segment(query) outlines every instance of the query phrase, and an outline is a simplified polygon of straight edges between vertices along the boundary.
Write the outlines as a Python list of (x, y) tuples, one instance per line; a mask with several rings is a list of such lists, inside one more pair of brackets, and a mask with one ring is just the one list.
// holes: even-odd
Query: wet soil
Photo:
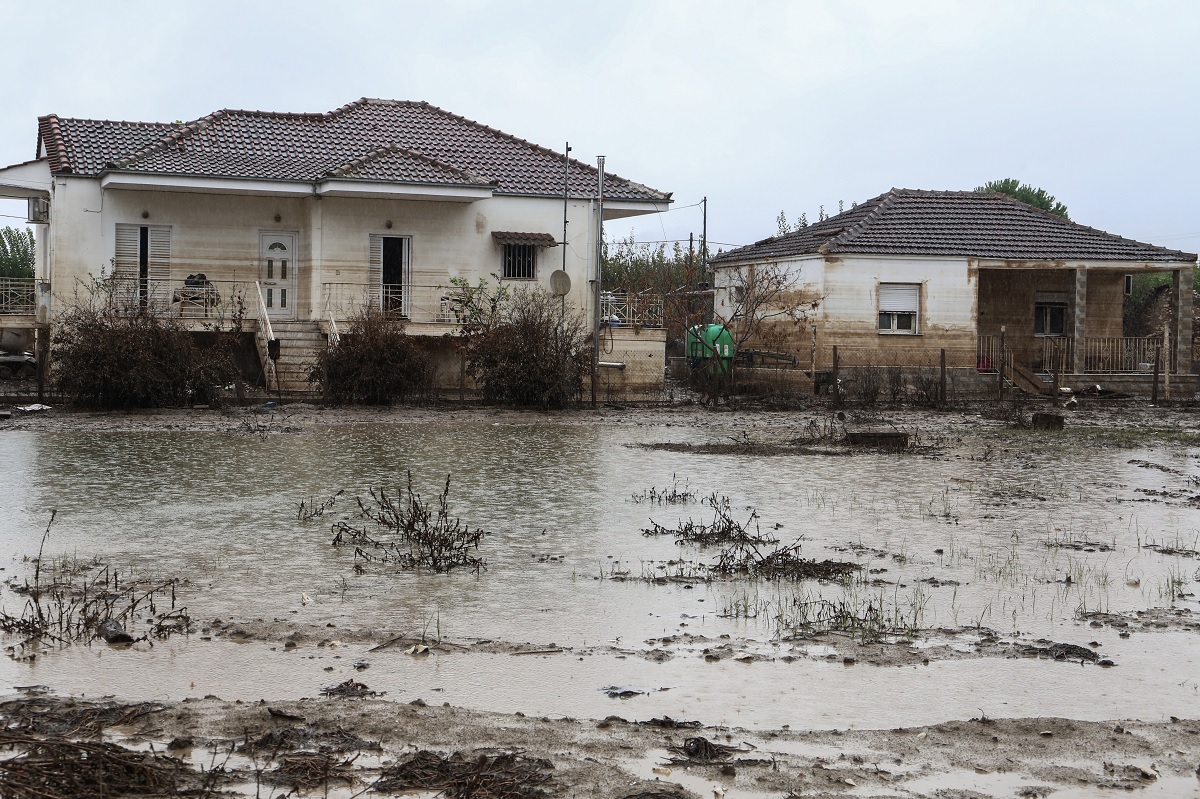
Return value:
[(634, 797), (912, 795), (993, 796), (990, 787), (1007, 786), (1002, 795), (1045, 796), (1059, 790), (1134, 789), (1160, 784), (1168, 795), (1179, 795), (1195, 786), (1200, 721), (1182, 720), (1156, 724), (1133, 721), (1084, 722), (1058, 718), (998, 719), (977, 718), (925, 727), (884, 730), (773, 731), (762, 733), (731, 727), (705, 727), (666, 718), (638, 725), (614, 716), (598, 721), (481, 713), (417, 699), (405, 704), (374, 699), (325, 699), (291, 702), (230, 703), (217, 697), (133, 706), (40, 697), (0, 704), (0, 718), (8, 736), (62, 736), (68, 740), (94, 740), (98, 735), (129, 750), (166, 750), (196, 772), (220, 771), (209, 787), (248, 795), (283, 795), (288, 787), (270, 788), (299, 763), (314, 763), (316, 754), (337, 755), (324, 762), (341, 764), (334, 781), (309, 785), (314, 795), (354, 795), (418, 757), (434, 764), (457, 753), (461, 763), (513, 753), (525, 763), (537, 763), (542, 795), (628, 799)]

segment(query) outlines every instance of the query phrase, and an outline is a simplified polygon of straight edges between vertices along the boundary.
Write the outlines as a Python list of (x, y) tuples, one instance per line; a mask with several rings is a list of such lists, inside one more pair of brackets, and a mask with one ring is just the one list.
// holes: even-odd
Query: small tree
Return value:
[(391, 317), (375, 306), (357, 311), (350, 319), (346, 331), (339, 336), (337, 342), (319, 353), (317, 363), (310, 375), (310, 381), (320, 385), (327, 399), (336, 403), (382, 405), (425, 395), (432, 384), (433, 362), (428, 350), (413, 337), (406, 334), (404, 321)]
[(454, 284), (459, 294), (465, 317), (458, 339), (459, 346), (465, 357), (467, 372), (479, 382), (484, 400), (492, 403), (549, 409), (559, 409), (577, 403), (582, 393), (583, 377), (590, 372), (591, 358), (583, 315), (577, 309), (564, 307), (562, 298), (539, 287), (523, 288), (511, 293), (500, 283), (493, 289), (482, 281), (472, 288), (465, 280), (455, 279)]
[[(730, 269), (726, 273), (727, 282), (725, 286), (728, 303), (722, 312), (723, 322), (732, 333), (738, 350), (753, 338), (765, 336), (779, 342), (803, 330), (811, 314), (819, 305), (821, 299), (807, 295), (801, 290), (800, 275), (777, 264), (763, 264)], [(767, 332), (769, 327), (782, 328)]]
[(17, 228), (6, 226), (0, 230), (0, 277), (29, 278), (34, 277), (35, 251), (35, 240), (31, 228)]

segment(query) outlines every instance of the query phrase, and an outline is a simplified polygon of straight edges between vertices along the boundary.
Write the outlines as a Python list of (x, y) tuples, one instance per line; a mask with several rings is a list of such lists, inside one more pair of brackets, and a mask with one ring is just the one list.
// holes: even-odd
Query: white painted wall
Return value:
[(821, 316), (827, 334), (848, 333), (877, 333), (878, 283), (917, 283), (921, 285), (920, 331), (923, 335), (957, 333), (975, 334), (977, 279), (969, 269), (967, 258), (849, 256), (825, 258), (824, 299)]
[[(720, 267), (714, 270), (715, 314), (719, 320), (729, 322), (737, 309), (737, 304), (730, 295), (730, 287), (738, 282), (737, 272), (752, 266), (757, 269), (765, 268), (775, 264), (795, 281), (793, 285), (794, 290), (819, 297), (824, 294), (825, 276), (825, 263), (823, 257), (814, 255), (768, 262), (727, 267)], [(820, 310), (815, 316), (820, 317)]]
[[(429, 288), (428, 295), (436, 302), (438, 286), (448, 287), (450, 277), (462, 277), (473, 283), (502, 271), (502, 251), (492, 238), (493, 231), (549, 233), (560, 240), (563, 228), (563, 203), (553, 198), (494, 197), (474, 202), (448, 202), (381, 199), (251, 196), (113, 189), (102, 190), (97, 179), (65, 177), (54, 179), (49, 237), (53, 287), (59, 301), (73, 292), (76, 283), (112, 270), (117, 223), (171, 226), (172, 278), (178, 282), (191, 273), (204, 272), (210, 280), (255, 280), (258, 273), (259, 237), (262, 232), (286, 232), (296, 234), (299, 274), (298, 319), (323, 317), (322, 288), (325, 283), (360, 285), (366, 293), (370, 234), (411, 237), (412, 284)], [(573, 284), (567, 305), (591, 309), (589, 279), (594, 271), (595, 214), (591, 201), (572, 200), (568, 205), (566, 268)], [(514, 286), (534, 283), (548, 288), (550, 274), (563, 266), (563, 247), (540, 249), (536, 281), (511, 281)]]

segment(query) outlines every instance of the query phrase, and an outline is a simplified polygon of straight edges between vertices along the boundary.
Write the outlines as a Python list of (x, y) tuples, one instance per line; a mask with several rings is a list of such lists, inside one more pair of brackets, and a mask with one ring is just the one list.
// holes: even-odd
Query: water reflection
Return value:
[[(1180, 503), (1147, 501), (1167, 483), (1180, 483), (1199, 470), (1186, 452), (1101, 450), (1044, 457), (1038, 462), (884, 455), (747, 458), (650, 451), (628, 445), (661, 440), (706, 441), (724, 435), (719, 429), (598, 427), (546, 424), (532, 416), (529, 424), (453, 423), (326, 428), (299, 435), (208, 433), (9, 433), (1, 440), (0, 469), (9, 483), (0, 500), (0, 536), (10, 571), (36, 549), (50, 508), (59, 509), (48, 551), (168, 575), (185, 574), (197, 589), (187, 600), (197, 618), (282, 619), (308, 625), (365, 628), (393, 634), (435, 631), (446, 638), (642, 648), (646, 640), (686, 632), (770, 640), (780, 611), (812, 597), (877, 597), (900, 617), (927, 627), (976, 624), (1082, 643), (1075, 617), (1082, 610), (1119, 610), (1166, 604), (1168, 578), (1196, 570), (1194, 562), (1138, 548), (1149, 538), (1196, 541), (1196, 513)], [(857, 560), (875, 585), (767, 584), (655, 585), (607, 580), (613, 573), (652, 574), (663, 561), (710, 556), (639, 532), (652, 519), (670, 527), (686, 517), (711, 518), (711, 510), (698, 504), (659, 507), (630, 501), (632, 496), (677, 478), (701, 496), (714, 492), (729, 496), (741, 519), (753, 508), (784, 543), (799, 542), (806, 557)], [(330, 547), (330, 522), (352, 515), (354, 494), (402, 484), (410, 470), (416, 490), (432, 498), (450, 474), (452, 510), (490, 533), (481, 549), (490, 566), (483, 574), (415, 575), (374, 568), (356, 574), (351, 552)], [(306, 524), (295, 517), (301, 499), (322, 499), (346, 489), (330, 516)], [(760, 609), (753, 618), (728, 618), (737, 601)], [(1137, 466), (1137, 459), (1160, 462), (1174, 473)], [(1104, 542), (1105, 548), (1063, 546), (1081, 541)]]

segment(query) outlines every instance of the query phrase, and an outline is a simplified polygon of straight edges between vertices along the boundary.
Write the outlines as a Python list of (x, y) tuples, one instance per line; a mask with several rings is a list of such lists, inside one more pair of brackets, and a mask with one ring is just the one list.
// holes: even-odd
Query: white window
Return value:
[(878, 329), (880, 333), (903, 334), (915, 334), (919, 332), (920, 283), (880, 283), (878, 305)]
[(536, 260), (538, 247), (532, 244), (503, 244), (503, 268), (502, 275), (504, 279), (534, 279), (536, 275)]
[(171, 261), (171, 227), (158, 225), (117, 224), (115, 230), (114, 278), (117, 282), (118, 296), (143, 311), (152, 310), (162, 310), (169, 306)]
[(370, 235), (369, 297), (372, 305), (390, 316), (408, 318), (411, 310), (411, 274), (410, 237)]

